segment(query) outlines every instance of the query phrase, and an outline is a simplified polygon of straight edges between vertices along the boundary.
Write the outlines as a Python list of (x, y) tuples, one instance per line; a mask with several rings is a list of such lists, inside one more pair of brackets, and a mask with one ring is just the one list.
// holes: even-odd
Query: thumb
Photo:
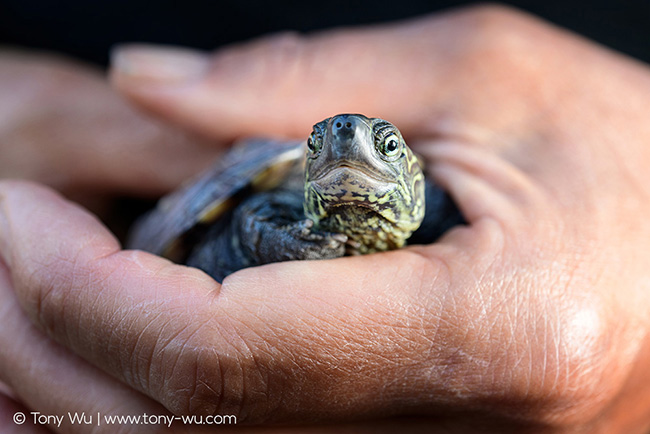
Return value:
[[(422, 89), (431, 88), (432, 79), (429, 74), (436, 71), (436, 59), (421, 55), (421, 50), (431, 47), (414, 47), (412, 32), (421, 27), (426, 30), (429, 19), (409, 24), (336, 31), (309, 36), (286, 33), (271, 36), (207, 53), (188, 49), (140, 45), (119, 46), (113, 53), (111, 76), (116, 87), (138, 105), (172, 122), (216, 138), (231, 139), (244, 135), (305, 136), (315, 121), (342, 112), (358, 112), (390, 119), (406, 130), (410, 119), (421, 109), (425, 100), (431, 100)], [(431, 45), (431, 38), (422, 37), (418, 43)], [(410, 37), (408, 46), (402, 39)], [(427, 74), (416, 73), (419, 68)]]

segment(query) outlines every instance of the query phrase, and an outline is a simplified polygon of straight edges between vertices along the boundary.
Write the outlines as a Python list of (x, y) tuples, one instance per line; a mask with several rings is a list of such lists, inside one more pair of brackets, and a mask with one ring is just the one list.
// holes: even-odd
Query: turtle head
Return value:
[(304, 207), (305, 213), (320, 229), (345, 234), (360, 245), (359, 252), (364, 253), (401, 247), (414, 230), (420, 226), (424, 216), (424, 177), (417, 158), (406, 145), (400, 132), (395, 126), (385, 120), (356, 114), (341, 114), (317, 123), (307, 142)]

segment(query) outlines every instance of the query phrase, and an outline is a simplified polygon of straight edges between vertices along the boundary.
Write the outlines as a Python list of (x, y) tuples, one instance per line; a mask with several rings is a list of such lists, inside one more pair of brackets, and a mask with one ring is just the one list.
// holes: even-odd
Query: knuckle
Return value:
[[(79, 92), (79, 88), (98, 87), (101, 78), (98, 72), (87, 66), (66, 58), (55, 56), (46, 56), (43, 62), (37, 65), (33, 65), (26, 73), (30, 78), (35, 78), (30, 82), (35, 84), (34, 91), (29, 95), (34, 108), (44, 108), (43, 100), (58, 100), (63, 97), (67, 100), (73, 101), (79, 99), (83, 99), (82, 92)], [(61, 107), (57, 106), (60, 112)]]
[(214, 80), (218, 81), (227, 78), (238, 81), (244, 81), (249, 85), (255, 85), (258, 91), (267, 92), (282, 88), (282, 83), (290, 83), (292, 74), (302, 65), (305, 53), (304, 38), (296, 32), (284, 32), (264, 37), (243, 45), (237, 45), (219, 52), (214, 59)]
[[(264, 127), (272, 124), (274, 128), (285, 128), (295, 134), (295, 125), (288, 123), (283, 111), (278, 109), (278, 101), (302, 100), (304, 96), (304, 82), (311, 79), (318, 70), (313, 66), (314, 57), (318, 57), (307, 46), (306, 38), (296, 33), (287, 32), (261, 38), (243, 45), (237, 45), (218, 52), (215, 56), (207, 80), (208, 86), (218, 89), (222, 93), (224, 88), (228, 88), (227, 92), (232, 92), (232, 97), (240, 101), (242, 107), (251, 107), (255, 114), (248, 119), (240, 119), (236, 121), (244, 123), (253, 131), (264, 131)], [(240, 92), (241, 86), (255, 91)]]
[(499, 26), (511, 23), (512, 21), (524, 19), (529, 16), (527, 14), (513, 7), (502, 4), (494, 3), (484, 3), (486, 4), (477, 5), (464, 9), (462, 13), (466, 18), (476, 21), (487, 23), (494, 23)]
[(217, 415), (235, 415), (238, 421), (259, 422), (269, 418), (269, 373), (252, 354), (245, 345), (240, 346), (229, 343), (237, 339), (220, 339), (218, 330), (211, 324), (207, 324), (196, 330), (183, 333), (185, 336), (167, 344), (160, 352), (163, 402), (168, 409), (176, 414)]
[(270, 57), (274, 57), (278, 56), (282, 59), (295, 60), (302, 53), (303, 37), (297, 32), (291, 31), (287, 31), (270, 35), (258, 41), (258, 49), (259, 49), (268, 53)]
[(466, 29), (473, 29), (479, 34), (488, 37), (492, 35), (499, 35), (513, 27), (519, 27), (523, 25), (529, 25), (536, 20), (529, 15), (512, 7), (498, 4), (485, 4), (471, 7), (462, 10), (458, 15), (458, 20), (462, 21)]
[(509, 7), (498, 5), (482, 5), (465, 10), (458, 14), (456, 18), (457, 29), (460, 33), (456, 46), (462, 60), (477, 69), (484, 64), (495, 64), (508, 69), (519, 70), (526, 66), (526, 60), (532, 60), (546, 39), (544, 35), (548, 34), (548, 30), (542, 22), (524, 13)]
[(303, 39), (297, 32), (284, 32), (269, 36), (259, 41), (254, 49), (260, 53), (260, 68), (264, 75), (270, 82), (274, 82), (282, 78), (287, 74), (299, 67), (304, 57), (304, 46)]
[(66, 309), (66, 304), (72, 302), (68, 296), (73, 289), (73, 283), (78, 272), (77, 259), (53, 256), (29, 266), (17, 265), (14, 272), (18, 276), (17, 283), (19, 293), (23, 295), (27, 310), (37, 322), (42, 327), (49, 333), (65, 335), (65, 330), (59, 330), (65, 326), (65, 321), (76, 321), (69, 316), (61, 318)]
[[(618, 337), (608, 324), (608, 307), (603, 303), (592, 300), (581, 302), (574, 296), (566, 296), (564, 300), (558, 300), (558, 295), (527, 296), (520, 286), (516, 298), (503, 303), (505, 295), (492, 294), (469, 310), (458, 312), (456, 320), (450, 320), (437, 329), (437, 341), (445, 343), (439, 352), (438, 366), (443, 366), (432, 387), (438, 387), (445, 393), (465, 393), (470, 386), (472, 394), (487, 409), (508, 418), (517, 413), (517, 419), (536, 425), (559, 427), (586, 426), (594, 421), (602, 411), (616, 396), (627, 377), (628, 373), (613, 350), (629, 351), (622, 342), (629, 341)], [(472, 300), (463, 299), (455, 303), (460, 306), (471, 306)], [(504, 414), (503, 399), (510, 403)]]
[(613, 336), (606, 326), (607, 320), (599, 307), (592, 303), (547, 316), (537, 327), (527, 355), (531, 361), (527, 370), (520, 370), (521, 378), (526, 378), (528, 386), (520, 391), (526, 403), (534, 403), (535, 417), (539, 422), (559, 426), (573, 426), (586, 425), (593, 421), (619, 390), (626, 375), (614, 361), (611, 352)]
[(557, 326), (548, 338), (550, 343), (545, 350), (547, 354), (555, 354), (545, 366), (541, 366), (544, 381), (540, 390), (547, 406), (549, 419), (562, 423), (586, 423), (597, 415), (618, 390), (623, 380), (622, 372), (617, 373), (609, 350), (612, 346), (612, 332), (606, 329), (606, 319), (599, 309), (592, 306), (583, 306), (562, 314), (554, 321)]

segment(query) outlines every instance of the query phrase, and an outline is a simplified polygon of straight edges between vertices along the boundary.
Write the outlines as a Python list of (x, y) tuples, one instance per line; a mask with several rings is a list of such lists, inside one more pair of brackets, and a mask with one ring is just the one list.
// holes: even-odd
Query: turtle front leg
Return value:
[(229, 219), (213, 226), (197, 244), (186, 261), (187, 265), (201, 269), (220, 282), (228, 275), (238, 270), (256, 265), (293, 260), (329, 259), (344, 256), (348, 239), (346, 235), (319, 231), (313, 228), (314, 223), (303, 216), (301, 191), (277, 191), (257, 194), (243, 201), (232, 213)]
[(235, 213), (234, 219), (238, 225), (238, 235), (243, 252), (251, 261), (255, 265), (293, 260), (305, 260), (328, 259), (344, 256), (346, 243), (349, 239), (346, 235), (315, 230), (313, 221), (304, 218), (301, 195), (294, 192), (279, 191), (258, 195), (241, 204)]

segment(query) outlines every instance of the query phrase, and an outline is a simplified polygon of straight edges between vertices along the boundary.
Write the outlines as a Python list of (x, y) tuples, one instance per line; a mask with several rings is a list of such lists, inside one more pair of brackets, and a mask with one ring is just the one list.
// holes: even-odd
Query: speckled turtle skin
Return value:
[(451, 227), (463, 222), (462, 216), (448, 195), (426, 178), (417, 158), (411, 151), (397, 128), (385, 120), (357, 114), (340, 114), (317, 123), (306, 142), (250, 140), (236, 146), (207, 171), (161, 200), (157, 207), (138, 221), (131, 232), (128, 247), (148, 251), (203, 270), (220, 282), (228, 275), (243, 268), (280, 261), (328, 259), (349, 255), (365, 254), (400, 248), (406, 244), (431, 243)]

